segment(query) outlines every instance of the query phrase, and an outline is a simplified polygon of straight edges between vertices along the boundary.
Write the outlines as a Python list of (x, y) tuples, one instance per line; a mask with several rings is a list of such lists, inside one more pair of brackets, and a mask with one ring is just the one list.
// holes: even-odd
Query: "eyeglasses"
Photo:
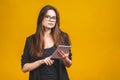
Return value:
[(44, 18), (45, 16), (45, 20), (50, 21), (48, 20), (55, 21), (56, 21), (56, 16), (51, 17), (50, 15), (45, 15)]

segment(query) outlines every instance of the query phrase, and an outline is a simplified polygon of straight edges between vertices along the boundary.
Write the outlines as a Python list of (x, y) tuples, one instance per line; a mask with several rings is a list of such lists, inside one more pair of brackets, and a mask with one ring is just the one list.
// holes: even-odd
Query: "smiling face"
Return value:
[(46, 28), (50, 29), (54, 28), (54, 27), (56, 23), (56, 14), (54, 10), (48, 10), (42, 21), (42, 25)]

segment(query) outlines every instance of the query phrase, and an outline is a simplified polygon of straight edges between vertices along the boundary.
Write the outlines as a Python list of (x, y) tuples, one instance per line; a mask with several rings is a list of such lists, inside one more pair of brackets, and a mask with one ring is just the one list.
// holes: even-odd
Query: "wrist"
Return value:
[(63, 61), (68, 62), (69, 62), (69, 58), (67, 57), (65, 57), (64, 59), (63, 57)]
[(44, 60), (42, 59), (43, 60), (39, 60), (40, 65), (41, 64), (44, 64)]

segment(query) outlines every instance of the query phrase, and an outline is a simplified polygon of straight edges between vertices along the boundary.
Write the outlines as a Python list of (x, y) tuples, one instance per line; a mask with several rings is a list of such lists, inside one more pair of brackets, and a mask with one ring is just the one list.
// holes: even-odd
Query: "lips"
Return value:
[(52, 23), (47, 23), (52, 26), (54, 24)]

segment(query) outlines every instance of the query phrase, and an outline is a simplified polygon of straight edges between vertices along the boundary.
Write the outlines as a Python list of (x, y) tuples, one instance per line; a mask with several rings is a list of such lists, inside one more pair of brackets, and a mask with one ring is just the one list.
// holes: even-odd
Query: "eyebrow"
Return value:
[(45, 15), (45, 16), (56, 17), (56, 16)]

